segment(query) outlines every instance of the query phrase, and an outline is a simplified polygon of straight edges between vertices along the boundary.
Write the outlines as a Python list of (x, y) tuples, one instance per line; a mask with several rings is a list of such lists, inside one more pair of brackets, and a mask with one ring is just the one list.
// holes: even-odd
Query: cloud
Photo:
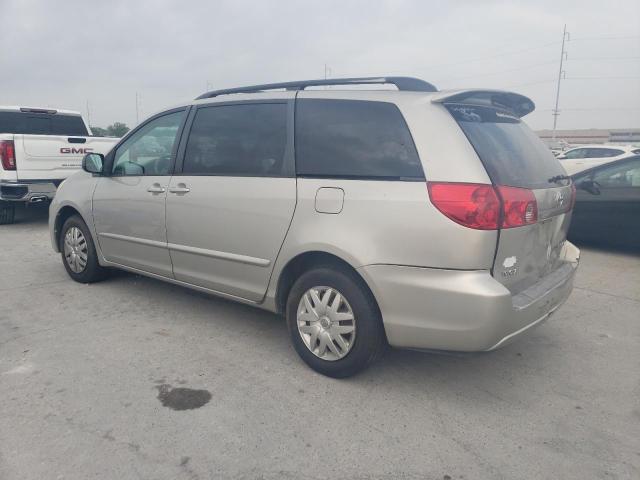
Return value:
[[(441, 87), (509, 87), (532, 97), (540, 109), (528, 118), (535, 128), (550, 127), (557, 72), (562, 25), (567, 22), (573, 38), (568, 47), (567, 77), (640, 76), (639, 60), (578, 60), (582, 58), (632, 57), (640, 52), (637, 24), (640, 6), (635, 0), (604, 3), (593, 0), (580, 2), (428, 1), (249, 1), (169, 0), (149, 1), (93, 1), (0, 0), (4, 20), (0, 33), (0, 64), (2, 68), (0, 104), (43, 105), (85, 111), (89, 101), (93, 124), (103, 126), (116, 120), (135, 124), (135, 97), (138, 92), (143, 116), (179, 102), (194, 98), (209, 86), (220, 88), (267, 82), (322, 77), (326, 63), (334, 76), (359, 76), (391, 74), (422, 77)], [(562, 87), (560, 126), (565, 127), (632, 127), (640, 125), (640, 98), (640, 79), (602, 79), (598, 80), (567, 80)], [(637, 37), (633, 38), (595, 41), (577, 39), (604, 35)], [(571, 108), (596, 108), (588, 111)]]

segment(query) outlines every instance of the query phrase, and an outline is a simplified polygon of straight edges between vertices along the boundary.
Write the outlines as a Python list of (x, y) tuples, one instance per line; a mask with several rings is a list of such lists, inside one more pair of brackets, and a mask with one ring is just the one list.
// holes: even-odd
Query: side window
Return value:
[(186, 148), (183, 169), (183, 174), (234, 176), (286, 176), (292, 173), (285, 163), (285, 156), (287, 133), (287, 103), (261, 103), (214, 106), (199, 108), (193, 121)]
[(598, 171), (594, 173), (593, 180), (599, 184), (603, 188), (619, 188), (640, 187), (640, 159), (618, 164)]
[(394, 104), (382, 102), (344, 100), (303, 99), (296, 102), (296, 125), (295, 134), (296, 156), (296, 167), (298, 175), (325, 177), (407, 179), (424, 179), (424, 173), (410, 133), (400, 111)]
[(586, 154), (586, 149), (575, 149), (569, 151), (565, 153), (566, 158), (569, 159), (574, 159), (585, 158)]
[(130, 136), (116, 151), (112, 169), (113, 175), (129, 175), (136, 176), (145, 175), (149, 176), (158, 175), (166, 175), (170, 173), (172, 162), (172, 156), (178, 130), (180, 126), (185, 112), (181, 111), (162, 116), (151, 121)]

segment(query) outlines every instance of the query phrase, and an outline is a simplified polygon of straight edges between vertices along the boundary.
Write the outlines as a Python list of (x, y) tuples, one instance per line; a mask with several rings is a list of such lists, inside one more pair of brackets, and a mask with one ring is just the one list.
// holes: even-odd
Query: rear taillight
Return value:
[(520, 188), (504, 186), (495, 186), (484, 184), (456, 183), (427, 182), (430, 200), (443, 214), (457, 223), (470, 228), (484, 230), (495, 230), (499, 228), (512, 228), (536, 223), (538, 215), (537, 202), (534, 194), (531, 190)]
[(15, 149), (13, 140), (0, 140), (0, 161), (4, 170), (16, 170)]
[(528, 189), (505, 186), (497, 186), (496, 189), (502, 201), (502, 221), (501, 228), (513, 228), (536, 223), (538, 216), (537, 202), (534, 193)]
[(498, 228), (500, 217), (500, 201), (492, 185), (461, 183), (442, 183), (428, 182), (429, 195), (432, 202), (442, 213), (457, 223), (470, 228), (484, 230), (494, 230)]

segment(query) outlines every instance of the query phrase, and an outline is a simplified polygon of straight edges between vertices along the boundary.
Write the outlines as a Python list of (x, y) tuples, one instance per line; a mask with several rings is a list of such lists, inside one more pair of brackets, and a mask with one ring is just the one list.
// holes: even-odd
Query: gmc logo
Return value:
[(64, 147), (60, 148), (60, 153), (63, 154), (84, 154), (91, 153), (93, 149), (91, 148), (85, 148), (79, 147), (81, 148), (69, 147)]

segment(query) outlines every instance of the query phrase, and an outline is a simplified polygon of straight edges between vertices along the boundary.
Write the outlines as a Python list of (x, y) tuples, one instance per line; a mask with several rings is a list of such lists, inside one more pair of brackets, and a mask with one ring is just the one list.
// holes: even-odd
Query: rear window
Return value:
[(424, 173), (410, 133), (402, 115), (393, 103), (347, 100), (302, 99), (296, 102), (296, 125), (295, 132), (296, 168), (298, 175), (337, 178), (359, 178), (405, 180), (424, 180)]
[(25, 134), (59, 135), (72, 136), (87, 136), (88, 132), (84, 123), (81, 117), (77, 115), (49, 114), (42, 114), (19, 112), (0, 112), (0, 133)]
[(518, 118), (507, 112), (491, 107), (460, 105), (447, 105), (448, 109), (454, 117), (478, 154), (493, 183), (503, 185), (527, 188), (543, 188), (555, 186), (548, 181), (552, 177), (565, 174), (559, 162), (541, 140)]

